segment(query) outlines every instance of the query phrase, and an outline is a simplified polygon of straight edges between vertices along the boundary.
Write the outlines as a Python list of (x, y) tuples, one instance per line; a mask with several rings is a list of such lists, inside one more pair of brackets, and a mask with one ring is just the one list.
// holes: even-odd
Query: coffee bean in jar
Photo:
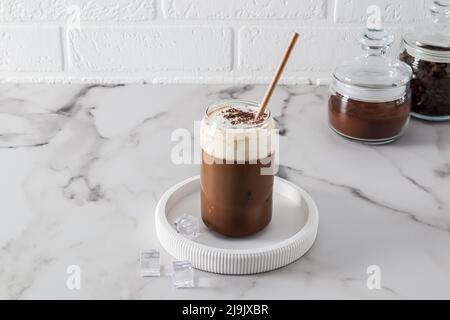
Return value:
[(434, 21), (426, 26), (417, 27), (412, 31), (405, 34), (402, 41), (403, 50), (399, 57), (404, 62), (411, 66), (413, 73), (411, 84), (412, 98), (411, 105), (412, 115), (418, 118), (435, 121), (450, 120), (450, 1), (435, 0), (432, 5), (431, 11)]
[(330, 88), (331, 92), (328, 105), (328, 115), (330, 127), (336, 132), (347, 138), (370, 144), (381, 144), (393, 141), (402, 135), (409, 121), (410, 107), (410, 97), (409, 84), (412, 72), (410, 67), (402, 61), (390, 59), (386, 54), (390, 45), (393, 41), (393, 37), (383, 30), (366, 29), (360, 41), (363, 49), (363, 55), (342, 64), (334, 70)]

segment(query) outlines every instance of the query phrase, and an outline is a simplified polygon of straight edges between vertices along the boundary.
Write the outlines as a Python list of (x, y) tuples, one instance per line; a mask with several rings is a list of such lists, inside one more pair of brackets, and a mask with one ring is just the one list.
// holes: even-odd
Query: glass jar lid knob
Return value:
[(365, 50), (368, 55), (382, 55), (386, 53), (389, 47), (392, 43), (394, 38), (392, 34), (387, 33), (384, 29), (380, 28), (381, 29), (371, 29), (367, 28), (363, 33), (360, 39), (361, 46), (363, 50)]
[(434, 0), (430, 10), (432, 15), (438, 20), (447, 20), (450, 16), (450, 0)]

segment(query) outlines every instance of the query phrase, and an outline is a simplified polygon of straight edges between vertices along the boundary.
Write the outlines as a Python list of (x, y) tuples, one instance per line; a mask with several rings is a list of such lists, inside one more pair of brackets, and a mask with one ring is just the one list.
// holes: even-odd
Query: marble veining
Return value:
[[(77, 299), (82, 298), (157, 299), (277, 299), (336, 298), (340, 299), (399, 298), (450, 298), (450, 123), (427, 123), (412, 119), (404, 136), (393, 144), (375, 147), (350, 142), (334, 134), (327, 125), (327, 88), (310, 86), (279, 86), (269, 106), (280, 128), (280, 169), (278, 175), (299, 185), (312, 195), (319, 207), (320, 221), (318, 237), (312, 249), (298, 261), (276, 271), (250, 276), (225, 276), (196, 271), (196, 288), (178, 291), (171, 284), (169, 267), (172, 259), (159, 245), (154, 228), (154, 210), (159, 197), (173, 184), (198, 173), (198, 165), (176, 165), (170, 162), (170, 152), (175, 143), (169, 138), (174, 129), (185, 128), (193, 133), (195, 120), (199, 120), (208, 104), (221, 99), (243, 99), (257, 101), (263, 96), (265, 87), (257, 85), (228, 86), (223, 85), (39, 85), (0, 85), (0, 114), (20, 109), (25, 118), (34, 120), (37, 114), (44, 117), (61, 116), (42, 127), (44, 140), (30, 147), (0, 148), (1, 165), (0, 238), (0, 298), (12, 299), (49, 298)], [(140, 278), (138, 264), (140, 249), (162, 249), (162, 276), (157, 278)], [(81, 290), (69, 290), (66, 285), (68, 265), (81, 266)], [(367, 290), (368, 265), (378, 265), (381, 269), (381, 290)]]

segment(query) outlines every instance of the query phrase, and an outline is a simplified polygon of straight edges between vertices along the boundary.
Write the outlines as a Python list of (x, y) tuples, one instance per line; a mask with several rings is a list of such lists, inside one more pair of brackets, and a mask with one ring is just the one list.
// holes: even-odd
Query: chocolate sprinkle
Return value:
[(238, 109), (234, 107), (229, 107), (221, 112), (224, 118), (228, 120), (233, 125), (245, 124), (252, 125), (256, 125), (260, 124), (264, 122), (267, 116), (267, 114), (265, 114), (257, 119), (255, 119), (256, 112), (252, 111), (246, 111)]

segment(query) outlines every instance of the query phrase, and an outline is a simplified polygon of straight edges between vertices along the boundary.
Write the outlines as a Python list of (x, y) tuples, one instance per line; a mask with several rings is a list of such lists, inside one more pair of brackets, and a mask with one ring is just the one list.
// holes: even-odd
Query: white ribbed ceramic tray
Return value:
[[(173, 256), (178, 260), (190, 260), (195, 268), (214, 273), (243, 275), (241, 274), (253, 274), (273, 270), (284, 266), (298, 259), (310, 249), (316, 238), (319, 217), (317, 207), (312, 198), (303, 190), (292, 183), (280, 178), (276, 177), (274, 184), (274, 200), (272, 221), (263, 231), (249, 237), (239, 238), (225, 237), (211, 231), (202, 223), (200, 211), (200, 183), (199, 176), (194, 176), (172, 187), (161, 197), (156, 208), (156, 231), (162, 246)], [(176, 218), (184, 213), (197, 216), (200, 223), (199, 237), (191, 240), (177, 233), (173, 226), (173, 222)]]

